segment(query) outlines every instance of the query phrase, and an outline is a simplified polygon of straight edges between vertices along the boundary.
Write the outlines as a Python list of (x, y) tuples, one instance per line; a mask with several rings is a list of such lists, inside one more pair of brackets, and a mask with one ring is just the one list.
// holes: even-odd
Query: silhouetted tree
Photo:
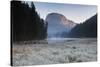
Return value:
[(26, 3), (22, 3), (21, 1), (11, 1), (11, 19), (12, 33), (12, 37), (13, 41), (18, 41), (27, 40), (42, 39), (46, 38), (47, 31), (45, 30), (47, 30), (47, 26), (44, 20), (40, 18), (40, 17), (36, 11), (36, 9), (33, 2), (31, 2), (31, 7), (28, 7), (30, 6)]

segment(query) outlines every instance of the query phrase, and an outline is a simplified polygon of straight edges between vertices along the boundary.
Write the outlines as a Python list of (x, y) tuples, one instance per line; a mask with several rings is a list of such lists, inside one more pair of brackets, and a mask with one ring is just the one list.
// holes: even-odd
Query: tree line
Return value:
[(36, 40), (45, 39), (47, 36), (47, 26), (48, 26), (47, 22), (46, 22), (41, 18), (40, 17), (37, 12), (35, 6), (33, 2), (31, 2), (31, 8), (28, 4), (28, 3), (23, 2), (19, 1), (11, 1), (11, 27), (12, 33), (11, 31), (12, 36), (12, 40), (15, 41), (31, 40)]

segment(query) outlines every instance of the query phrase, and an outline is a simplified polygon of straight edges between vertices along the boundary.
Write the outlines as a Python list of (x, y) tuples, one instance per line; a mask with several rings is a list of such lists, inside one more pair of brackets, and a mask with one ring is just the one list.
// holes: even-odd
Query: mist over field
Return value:
[(92, 62), (97, 61), (97, 42), (95, 41), (98, 41), (94, 38), (74, 38), (68, 39), (68, 38), (61, 41), (62, 40), (49, 40), (49, 43), (46, 42), (46, 40), (42, 41), (39, 42), (41, 43), (34, 44), (32, 42), (28, 42), (24, 43), (26, 42), (14, 43), (13, 46), (13, 50), (12, 48), (13, 54), (12, 61), (14, 66), (20, 66), (35, 65), (53, 64), (66, 63), (87, 62)]

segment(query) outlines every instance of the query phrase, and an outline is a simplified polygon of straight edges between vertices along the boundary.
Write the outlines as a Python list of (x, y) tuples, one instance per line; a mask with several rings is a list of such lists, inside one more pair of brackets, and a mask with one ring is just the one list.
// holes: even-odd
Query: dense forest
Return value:
[(30, 40), (34, 40), (35, 39), (36, 40), (45, 39), (47, 35), (47, 24), (48, 26), (47, 22), (46, 22), (42, 19), (40, 17), (37, 12), (33, 2), (31, 2), (31, 8), (28, 4), (28, 3), (23, 2), (19, 1), (11, 1), (11, 26), (12, 34), (11, 32), (12, 36), (12, 40), (15, 41), (19, 41)]
[(88, 19), (84, 22), (75, 26), (71, 31), (69, 34), (69, 37), (97, 37), (97, 14)]

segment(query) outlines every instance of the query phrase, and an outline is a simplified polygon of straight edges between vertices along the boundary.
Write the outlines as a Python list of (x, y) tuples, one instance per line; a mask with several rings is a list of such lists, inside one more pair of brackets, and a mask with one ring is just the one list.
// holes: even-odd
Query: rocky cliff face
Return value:
[(72, 28), (76, 26), (76, 25), (77, 24), (72, 21), (67, 19), (64, 15), (56, 13), (51, 13), (49, 14), (48, 14), (45, 20), (46, 21), (48, 22), (48, 37), (62, 37), (61, 33), (62, 34), (64, 32), (69, 32)]

